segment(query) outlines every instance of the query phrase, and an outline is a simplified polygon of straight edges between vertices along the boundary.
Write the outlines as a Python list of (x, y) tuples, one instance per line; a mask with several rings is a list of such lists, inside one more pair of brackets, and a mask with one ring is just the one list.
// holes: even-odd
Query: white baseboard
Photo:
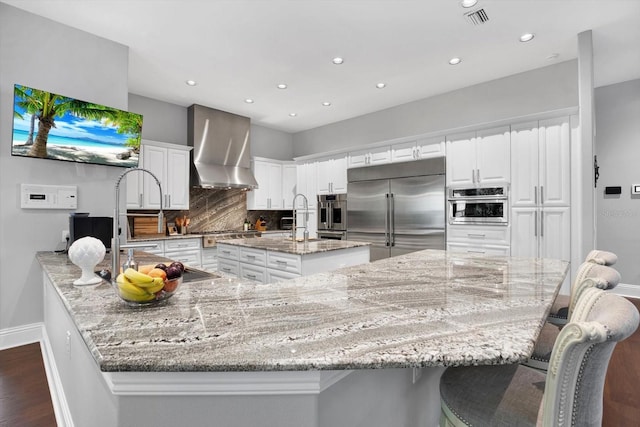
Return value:
[(610, 292), (623, 296), (631, 298), (640, 298), (640, 286), (637, 285), (620, 283), (614, 288)]
[(73, 427), (74, 425), (70, 410), (64, 392), (59, 374), (46, 329), (43, 324), (42, 329), (41, 349), (53, 407), (57, 424), (58, 427)]
[(0, 330), (0, 350), (16, 347), (41, 341), (43, 328), (43, 322), (31, 324)]

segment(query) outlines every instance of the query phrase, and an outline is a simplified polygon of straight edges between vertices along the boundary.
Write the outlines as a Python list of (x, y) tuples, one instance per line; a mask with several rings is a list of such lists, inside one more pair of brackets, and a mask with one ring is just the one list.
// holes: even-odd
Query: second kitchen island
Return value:
[(294, 278), (356, 265), (368, 263), (370, 259), (370, 243), (353, 241), (321, 239), (313, 239), (306, 242), (282, 238), (243, 238), (238, 239), (219, 241), (217, 246), (218, 254), (218, 270), (226, 274), (263, 283), (271, 283)]

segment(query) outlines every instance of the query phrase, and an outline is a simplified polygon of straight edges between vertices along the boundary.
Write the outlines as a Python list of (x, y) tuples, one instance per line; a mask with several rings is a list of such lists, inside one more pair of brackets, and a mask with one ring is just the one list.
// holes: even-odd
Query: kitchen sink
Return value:
[(182, 276), (183, 278), (183, 283), (191, 282), (210, 279), (220, 278), (220, 276), (216, 274), (201, 270), (195, 269), (188, 267), (186, 267), (184, 272)]

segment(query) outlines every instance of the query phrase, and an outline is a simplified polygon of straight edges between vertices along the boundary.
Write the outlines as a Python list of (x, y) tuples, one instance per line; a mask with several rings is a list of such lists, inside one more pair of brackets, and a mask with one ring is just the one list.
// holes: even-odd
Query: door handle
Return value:
[(391, 209), (390, 214), (391, 230), (390, 234), (391, 242), (391, 246), (395, 246), (395, 205), (394, 196), (392, 192), (390, 195), (390, 199)]
[(389, 222), (390, 202), (389, 195), (387, 192), (386, 197), (386, 203), (387, 207), (385, 215), (385, 246), (390, 246), (389, 233)]
[(534, 236), (537, 236), (538, 234), (538, 211), (535, 211), (534, 214)]
[(540, 214), (540, 236), (543, 237), (544, 235), (544, 212), (541, 211)]

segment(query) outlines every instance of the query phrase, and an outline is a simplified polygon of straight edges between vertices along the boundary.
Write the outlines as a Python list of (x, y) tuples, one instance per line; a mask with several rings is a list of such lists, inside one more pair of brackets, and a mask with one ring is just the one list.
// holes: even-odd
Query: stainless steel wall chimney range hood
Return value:
[(193, 147), (192, 153), (193, 159), (191, 174), (191, 185), (196, 187), (213, 188), (244, 188), (248, 189), (257, 188), (258, 184), (250, 169), (250, 119), (245, 117), (214, 109), (194, 104), (188, 108), (188, 145)]

